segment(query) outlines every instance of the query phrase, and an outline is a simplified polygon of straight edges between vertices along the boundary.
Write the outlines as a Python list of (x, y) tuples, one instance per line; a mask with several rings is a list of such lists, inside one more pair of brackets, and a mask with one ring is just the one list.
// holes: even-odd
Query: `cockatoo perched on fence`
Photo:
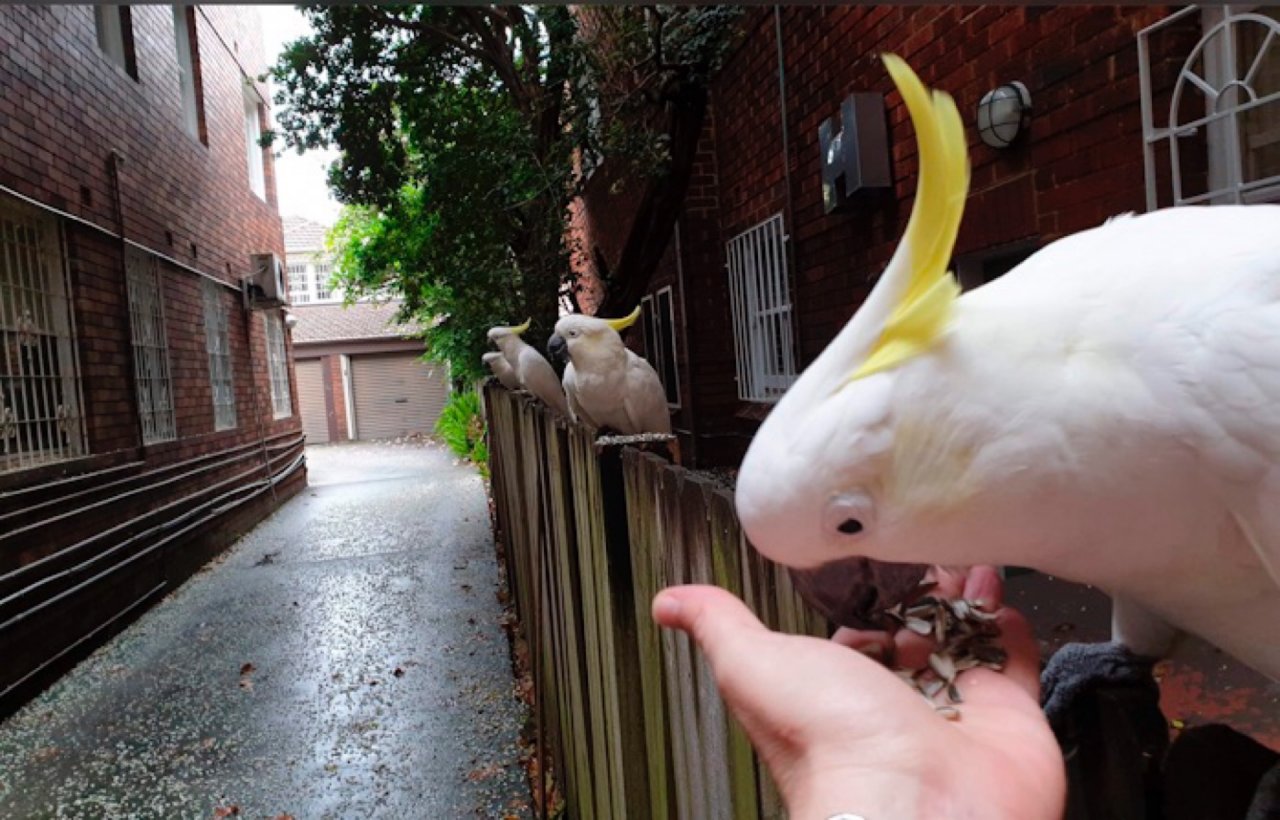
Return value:
[(549, 362), (535, 349), (521, 339), (520, 335), (528, 330), (531, 323), (527, 320), (523, 325), (508, 327), (493, 327), (488, 332), (488, 338), (502, 353), (514, 374), (520, 388), (528, 391), (560, 414), (568, 414), (567, 403), (561, 384)]
[(510, 390), (520, 390), (521, 387), (514, 370), (501, 352), (494, 351), (482, 354), (482, 359), (503, 386)]
[(608, 428), (624, 435), (647, 433), (671, 433), (671, 424), (664, 388), (655, 370), (648, 362), (625, 347), (618, 332), (633, 324), (639, 318), (641, 310), (638, 306), (628, 317), (612, 320), (576, 315), (560, 318), (548, 343), (548, 351), (556, 357), (568, 356), (569, 362), (564, 372), (563, 384), (573, 418), (597, 428)]
[(1027, 566), (1104, 589), (1114, 597), (1113, 638), (1137, 655), (1161, 656), (1179, 629), (1200, 635), (1271, 678), (1280, 678), (1280, 206), (1186, 207), (1121, 218), (1050, 244), (998, 280), (963, 295), (947, 270), (967, 193), (968, 167), (964, 129), (952, 98), (926, 89), (901, 59), (884, 60), (908, 107), (919, 145), (918, 194), (901, 243), (864, 305), (773, 409), (753, 441), (737, 478), (736, 503), (745, 531), (758, 550), (775, 561), (831, 578), (850, 557), (949, 565), (998, 564)]

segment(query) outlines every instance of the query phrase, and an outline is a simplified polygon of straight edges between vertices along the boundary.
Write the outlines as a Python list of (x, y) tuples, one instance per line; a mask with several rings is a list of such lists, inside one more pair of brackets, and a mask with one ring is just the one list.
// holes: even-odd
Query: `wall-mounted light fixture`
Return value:
[(977, 124), (979, 135), (984, 143), (994, 148), (1004, 148), (1009, 146), (1026, 130), (1031, 115), (1031, 98), (1028, 90), (1022, 82), (1014, 81), (995, 88), (982, 97), (978, 107)]

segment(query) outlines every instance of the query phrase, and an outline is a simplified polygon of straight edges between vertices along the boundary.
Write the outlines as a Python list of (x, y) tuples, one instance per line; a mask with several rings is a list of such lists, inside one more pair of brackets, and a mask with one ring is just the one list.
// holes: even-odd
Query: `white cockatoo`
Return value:
[(754, 438), (737, 477), (736, 504), (746, 534), (763, 555), (820, 577), (853, 557), (947, 565), (997, 564), (1026, 566), (1107, 590), (1114, 598), (1113, 639), (1138, 656), (1163, 656), (1179, 630), (1197, 634), (1273, 679), (1280, 678), (1280, 206), (1182, 207), (1118, 219), (1052, 243), (1001, 278), (963, 295), (947, 270), (969, 185), (965, 133), (955, 104), (947, 94), (927, 91), (905, 63), (890, 55), (884, 60), (908, 107), (919, 145), (919, 190), (901, 243), (864, 305), (778, 403)]
[(489, 339), (502, 353), (514, 374), (519, 387), (531, 393), (551, 408), (562, 414), (568, 413), (565, 395), (559, 379), (549, 362), (534, 348), (523, 341), (520, 337), (530, 327), (530, 320), (521, 325), (508, 327), (500, 326), (492, 328), (487, 333)]
[(608, 428), (624, 435), (671, 432), (671, 422), (664, 388), (654, 368), (643, 358), (626, 348), (618, 332), (633, 324), (641, 314), (638, 306), (628, 317), (610, 320), (576, 314), (560, 318), (548, 343), (548, 350), (555, 356), (569, 358), (562, 379), (572, 418), (597, 428)]
[(482, 355), (482, 359), (502, 385), (508, 389), (513, 391), (522, 389), (513, 369), (502, 352), (492, 351)]

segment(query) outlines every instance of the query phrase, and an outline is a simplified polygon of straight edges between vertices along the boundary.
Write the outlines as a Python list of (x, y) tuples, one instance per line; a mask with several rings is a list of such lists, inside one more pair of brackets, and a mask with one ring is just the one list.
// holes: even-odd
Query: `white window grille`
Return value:
[(680, 407), (679, 378), (676, 357), (676, 347), (672, 288), (668, 286), (642, 299), (643, 334), (647, 359), (657, 372), (663, 384), (668, 405), (672, 407)]
[(235, 394), (233, 380), (233, 365), (229, 339), (229, 320), (222, 289), (219, 284), (210, 280), (202, 280), (206, 344), (208, 357), (216, 431), (235, 428), (237, 423)]
[(748, 401), (775, 402), (796, 379), (786, 242), (782, 214), (777, 214), (729, 240), (726, 250), (735, 337), (739, 398)]
[(332, 292), (330, 282), (333, 270), (333, 265), (329, 262), (316, 262), (314, 268), (315, 275), (316, 297), (316, 301), (329, 301), (332, 297)]
[(176, 439), (176, 426), (173, 402), (161, 275), (157, 258), (131, 245), (126, 252), (126, 270), (134, 362), (135, 380), (144, 445)]
[(248, 173), (250, 188), (261, 199), (266, 200), (263, 154), (264, 150), (261, 143), (261, 113), (262, 107), (253, 91), (246, 88), (244, 103), (244, 128), (246, 144)]
[(70, 292), (58, 222), (28, 207), (0, 200), (0, 432), (0, 472), (14, 471), (83, 456), (86, 449)]
[(182, 122), (186, 131), (197, 139), (202, 139), (200, 101), (197, 89), (196, 67), (196, 51), (192, 36), (194, 25), (194, 11), (190, 6), (173, 5), (173, 14), (175, 41), (179, 72), (179, 83), (182, 106)]
[[(1280, 10), (1269, 7), (1247, 12), (1226, 6), (1187, 7), (1138, 33), (1140, 82), (1148, 210), (1160, 207), (1162, 186), (1167, 164), (1168, 195), (1174, 205), (1248, 203), (1280, 200), (1280, 36)], [(1175, 24), (1200, 14), (1203, 36), (1185, 58), (1175, 80), (1167, 112), (1155, 110), (1152, 82), (1151, 41)]]
[(278, 313), (263, 313), (266, 333), (270, 385), (273, 411), (273, 417), (277, 419), (286, 418), (292, 415), (292, 408), (288, 364), (281, 318)]
[(311, 294), (309, 284), (308, 265), (302, 262), (291, 262), (287, 264), (288, 285), (291, 304), (303, 304), (311, 301)]

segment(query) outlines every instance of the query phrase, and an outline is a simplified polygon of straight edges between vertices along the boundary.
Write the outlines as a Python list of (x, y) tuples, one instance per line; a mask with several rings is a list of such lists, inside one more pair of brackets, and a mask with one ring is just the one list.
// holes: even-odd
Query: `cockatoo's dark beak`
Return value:
[(558, 334), (553, 334), (549, 339), (547, 345), (547, 349), (549, 353), (553, 358), (563, 362), (567, 361), (567, 344), (563, 338)]
[(857, 629), (884, 629), (882, 612), (916, 593), (928, 567), (924, 565), (879, 562), (864, 558), (850, 558), (824, 564), (811, 570), (790, 569), (791, 578), (798, 592), (818, 612), (835, 624)]

